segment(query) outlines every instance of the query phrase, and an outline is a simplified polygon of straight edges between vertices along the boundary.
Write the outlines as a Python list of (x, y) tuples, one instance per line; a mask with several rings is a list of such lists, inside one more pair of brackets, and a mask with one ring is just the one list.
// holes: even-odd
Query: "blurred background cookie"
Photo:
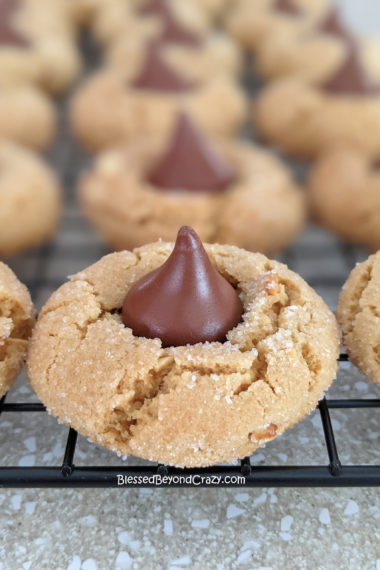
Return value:
[(217, 21), (223, 13), (225, 6), (227, 0), (193, 0), (191, 3), (186, 0), (132, 0), (128, 2), (123, 0), (65, 0), (74, 23), (94, 31), (94, 25), (97, 30), (100, 20), (104, 17), (104, 26), (100, 23), (100, 27), (105, 30), (108, 37), (114, 34), (115, 30), (119, 29), (120, 24), (117, 20), (122, 20), (125, 15), (136, 15), (144, 13), (153, 15), (159, 11), (166, 5), (177, 13), (181, 19), (189, 24), (193, 22), (198, 26), (206, 27)]
[(220, 31), (195, 31), (172, 19), (168, 25), (167, 15), (152, 21), (144, 18), (136, 19), (124, 32), (117, 35), (106, 45), (103, 60), (106, 65), (111, 67), (127, 78), (134, 77), (142, 66), (148, 50), (152, 44), (159, 46), (161, 55), (179, 72), (190, 79), (198, 81), (207, 79), (217, 75), (228, 75), (237, 76), (241, 73), (243, 66), (243, 53), (234, 41)]
[(186, 37), (189, 43), (200, 35), (205, 34), (209, 29), (207, 21), (194, 3), (175, 0), (143, 0), (139, 2), (126, 2), (122, 0), (111, 0), (111, 2), (101, 4), (95, 14), (91, 29), (95, 39), (101, 44), (106, 45), (127, 34), (136, 26), (142, 29), (146, 28), (155, 29), (162, 39), (174, 41), (184, 41)]
[(309, 193), (312, 210), (320, 223), (343, 239), (366, 247), (372, 250), (380, 249), (380, 166), (372, 161), (358, 149), (344, 147), (332, 149), (322, 156), (312, 169), (309, 180)]
[(124, 0), (114, 0), (109, 4), (105, 4), (97, 12), (92, 28), (94, 36), (104, 49), (103, 62), (129, 80), (137, 76), (143, 65), (152, 44), (159, 47), (161, 56), (178, 72), (190, 80), (204, 81), (218, 75), (230, 75), (237, 76), (243, 69), (243, 54), (235, 42), (222, 32), (199, 23), (199, 13), (192, 3), (175, 2), (168, 0), (156, 0), (134, 4), (124, 2)]
[(61, 212), (61, 190), (54, 174), (50, 167), (42, 161), (40, 157), (23, 148), (7, 142), (3, 141), (0, 144), (0, 200), (1, 204), (0, 213), (0, 257), (9, 256), (31, 247), (37, 246), (48, 240), (56, 229)]
[(67, 10), (73, 24), (81, 28), (89, 28), (92, 22), (94, 16), (99, 5), (103, 3), (108, 0), (66, 0)]
[(122, 149), (106, 152), (98, 157), (92, 170), (83, 175), (79, 187), (80, 199), (84, 212), (99, 230), (106, 242), (118, 249), (129, 249), (159, 239), (174, 240), (179, 227), (186, 224), (194, 227), (202, 239), (219, 243), (230, 243), (254, 251), (275, 252), (286, 246), (302, 227), (305, 217), (305, 208), (303, 196), (285, 166), (265, 151), (242, 142), (205, 137), (186, 115), (181, 115), (169, 143), (158, 140), (147, 139), (134, 142)]
[(105, 69), (87, 80), (74, 96), (71, 107), (71, 121), (72, 131), (83, 146), (92, 152), (132, 140), (142, 136), (148, 137), (152, 136), (167, 137), (179, 112), (184, 111), (194, 118), (199, 125), (208, 132), (227, 135), (235, 134), (242, 125), (246, 116), (246, 99), (243, 91), (236, 81), (223, 76), (213, 77), (202, 83), (189, 80), (174, 69), (163, 58), (157, 47), (153, 46), (148, 51), (145, 62), (137, 77), (128, 84), (120, 74)]
[(376, 252), (365, 261), (357, 265), (351, 272), (341, 292), (336, 313), (343, 335), (343, 341), (348, 352), (350, 359), (359, 369), (364, 374), (372, 381), (380, 385), (380, 298), (379, 294), (380, 288), (380, 252)]
[(353, 144), (372, 156), (380, 157), (380, 82), (368, 74), (361, 62), (356, 44), (352, 44), (339, 68), (322, 85), (315, 85), (293, 78), (280, 80), (265, 88), (258, 96), (254, 110), (255, 123), (265, 139), (290, 153), (300, 157), (313, 158), (334, 144)]
[(369, 38), (357, 37), (343, 20), (338, 10), (335, 6), (329, 10), (324, 18), (309, 30), (300, 32), (291, 36), (277, 35), (264, 44), (256, 56), (255, 65), (257, 72), (267, 80), (292, 76), (316, 84), (322, 84), (330, 79), (341, 66), (353, 43), (357, 43), (358, 56), (364, 69), (376, 79), (380, 79), (380, 41)]
[(10, 0), (4, 0), (0, 5), (0, 85), (20, 84), (26, 82), (32, 82), (52, 93), (60, 93), (66, 89), (77, 76), (81, 67), (81, 59), (76, 45), (74, 28), (62, 3), (43, 0), (21, 0), (17, 3)]
[(34, 323), (35, 311), (28, 290), (17, 278), (8, 266), (0, 261), (0, 398), (4, 395), (10, 387), (20, 371), (27, 353), (28, 340), (31, 334)]
[(283, 36), (291, 38), (295, 35), (307, 30), (325, 16), (329, 5), (326, 0), (253, 0), (236, 0), (230, 4), (225, 17), (225, 28), (241, 45), (250, 51), (255, 53), (260, 50), (264, 44), (279, 36)]
[(56, 134), (57, 126), (55, 107), (49, 98), (39, 90), (30, 85), (22, 85), (4, 87), (0, 89), (0, 139), (8, 139), (15, 142), (37, 150), (47, 149)]

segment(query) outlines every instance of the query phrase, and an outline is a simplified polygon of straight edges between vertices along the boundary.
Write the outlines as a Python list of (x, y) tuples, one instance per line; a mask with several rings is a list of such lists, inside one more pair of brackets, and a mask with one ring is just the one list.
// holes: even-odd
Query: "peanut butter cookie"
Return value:
[(380, 385), (380, 309), (380, 252), (372, 255), (365, 261), (357, 265), (352, 271), (341, 292), (336, 314), (343, 333), (343, 340), (348, 352), (350, 359), (370, 380)]
[(156, 50), (151, 50), (145, 66), (132, 83), (128, 83), (120, 74), (106, 70), (98, 73), (85, 82), (73, 98), (71, 109), (71, 123), (73, 132), (81, 144), (90, 151), (94, 152), (143, 137), (157, 137), (165, 140), (171, 131), (179, 113), (185, 111), (207, 132), (226, 135), (236, 133), (243, 123), (246, 113), (246, 101), (243, 91), (234, 80), (224, 77), (216, 77), (202, 83), (192, 82), (181, 76), (170, 66)]
[(39, 245), (49, 239), (57, 226), (61, 208), (61, 192), (54, 174), (40, 157), (21, 147), (2, 141), (0, 145), (0, 198), (1, 202), (0, 215), (0, 256), (9, 256), (27, 248)]
[(314, 158), (332, 146), (342, 144), (352, 144), (370, 156), (380, 158), (380, 82), (368, 74), (359, 56), (357, 44), (351, 44), (343, 63), (328, 80), (321, 85), (312, 85), (308, 82), (293, 78), (280, 80), (265, 88), (259, 96), (254, 111), (255, 124), (267, 140), (288, 152), (304, 158)]
[(34, 317), (35, 311), (28, 290), (16, 277), (9, 267), (0, 261), (0, 397), (4, 395), (10, 387), (20, 371), (26, 355), (28, 340), (31, 334), (34, 323)]
[(268, 42), (280, 36), (290, 39), (294, 36), (310, 29), (326, 14), (328, 4), (323, 0), (253, 0), (237, 0), (232, 2), (225, 18), (225, 26), (228, 32), (247, 49), (256, 53)]
[(111, 2), (100, 2), (94, 16), (92, 26), (92, 32), (96, 40), (102, 45), (108, 45), (116, 39), (129, 34), (135, 34), (135, 30), (153, 29), (157, 32), (163, 31), (166, 38), (175, 41), (186, 39), (191, 42), (192, 37), (206, 33), (209, 29), (208, 20), (198, 8), (194, 2), (172, 0), (151, 0), (133, 3), (122, 0), (111, 0)]
[(302, 228), (306, 215), (304, 197), (286, 167), (275, 157), (257, 147), (242, 142), (206, 137), (184, 115), (178, 122), (170, 144), (161, 140), (146, 139), (129, 144), (126, 148), (105, 152), (96, 158), (93, 169), (83, 174), (79, 186), (79, 195), (84, 213), (96, 226), (107, 243), (117, 249), (130, 249), (158, 239), (173, 240), (179, 226), (185, 224), (193, 226), (203, 240), (237, 245), (250, 250), (273, 253), (286, 246)]
[(380, 172), (376, 164), (371, 161), (366, 154), (357, 149), (345, 147), (332, 149), (322, 156), (312, 169), (309, 180), (309, 196), (312, 209), (319, 221), (327, 228), (345, 240), (365, 246), (373, 251), (380, 249)]
[(47, 148), (51, 143), (56, 133), (56, 112), (53, 104), (48, 97), (39, 90), (32, 86), (25, 85), (23, 86), (3, 87), (0, 91), (0, 138), (9, 140), (18, 143), (36, 150), (42, 150)]
[(273, 37), (262, 46), (255, 58), (255, 68), (261, 76), (270, 81), (284, 77), (295, 77), (316, 85), (321, 85), (330, 79), (342, 65), (352, 42), (356, 42), (358, 46), (358, 55), (362, 65), (368, 74), (379, 80), (380, 76), (380, 44), (378, 40), (358, 37), (346, 26), (336, 8), (332, 8), (316, 26), (306, 31), (302, 30), (290, 37), (286, 35), (280, 35)]
[[(249, 454), (299, 421), (313, 409), (334, 378), (338, 351), (338, 334), (335, 319), (319, 296), (297, 275), (280, 263), (229, 245), (205, 245), (207, 261), (194, 234), (181, 228), (174, 250), (173, 243), (157, 242), (134, 250), (110, 254), (75, 276), (55, 292), (42, 310), (32, 338), (28, 358), (28, 373), (33, 388), (52, 414), (90, 439), (121, 454), (130, 454), (171, 465), (195, 467), (230, 461)], [(235, 303), (224, 340), (197, 342), (197, 332), (202, 323), (206, 339), (225, 313), (215, 306), (216, 297), (228, 313), (231, 303)], [(144, 314), (148, 321), (145, 336), (139, 336), (137, 322)], [(182, 326), (178, 327), (178, 319), (183, 325), (186, 345), (180, 345)], [(207, 311), (201, 310), (205, 294), (210, 303)], [(154, 338), (155, 330), (161, 330), (165, 341)], [(193, 292), (198, 286), (194, 279), (201, 279), (201, 293)], [(177, 342), (170, 347), (172, 332)], [(213, 327), (207, 327), (208, 317)]]
[(31, 83), (53, 93), (60, 93), (64, 91), (78, 74), (81, 66), (81, 59), (76, 45), (74, 31), (66, 5), (62, 2), (43, 0), (21, 0), (17, 2), (10, 0), (4, 0), (0, 5), (0, 86), (10, 86), (27, 84)]
[[(205, 82), (211, 77), (220, 76), (238, 77), (243, 67), (243, 53), (236, 43), (221, 32), (213, 32), (203, 36), (199, 36), (200, 40), (198, 46), (191, 46), (178, 42), (163, 42), (160, 46), (161, 55), (170, 66), (190, 81)], [(142, 30), (135, 26), (132, 31), (115, 39), (105, 50), (104, 62), (106, 66), (116, 71), (126, 79), (130, 81), (138, 75), (143, 65), (150, 42), (155, 42), (157, 37), (157, 30), (145, 28)], [(128, 67), (124, 64), (128, 61)]]

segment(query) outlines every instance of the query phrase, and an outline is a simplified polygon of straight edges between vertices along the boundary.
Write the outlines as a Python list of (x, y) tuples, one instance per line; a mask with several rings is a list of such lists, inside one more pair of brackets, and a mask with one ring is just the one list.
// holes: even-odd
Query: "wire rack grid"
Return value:
[[(163, 465), (107, 466), (83, 466), (74, 464), (74, 458), (77, 439), (77, 433), (73, 428), (69, 428), (62, 462), (58, 466), (46, 467), (0, 467), (0, 486), (7, 487), (97, 487), (170, 486), (175, 487), (198, 486), (291, 487), (307, 487), (380, 486), (380, 465), (344, 465), (340, 461), (329, 409), (380, 408), (380, 399), (329, 399), (323, 398), (318, 405), (323, 427), (324, 439), (329, 461), (327, 465), (291, 466), (278, 466), (274, 465), (252, 466), (250, 457), (246, 457), (236, 464), (194, 469), (179, 469)], [(45, 406), (39, 402), (27, 403), (7, 403), (5, 395), (0, 402), (0, 413), (12, 412), (25, 413), (29, 412), (46, 413)], [(347, 355), (341, 355), (340, 360), (345, 361)]]

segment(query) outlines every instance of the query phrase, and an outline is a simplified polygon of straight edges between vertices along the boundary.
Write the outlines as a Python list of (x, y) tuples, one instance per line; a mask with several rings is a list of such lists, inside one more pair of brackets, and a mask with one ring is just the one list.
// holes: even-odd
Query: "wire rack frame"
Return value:
[[(130, 466), (81, 466), (74, 462), (77, 434), (74, 429), (69, 428), (62, 463), (56, 466), (14, 467), (0, 467), (0, 487), (137, 487), (192, 487), (218, 486), (229, 487), (317, 487), (372, 486), (380, 486), (380, 465), (344, 465), (340, 461), (329, 411), (330, 409), (380, 408), (380, 399), (329, 399), (323, 398), (318, 405), (323, 428), (324, 440), (329, 460), (328, 465), (288, 466), (267, 465), (261, 466), (253, 466), (249, 457), (242, 459), (237, 465), (217, 466), (203, 468), (181, 469), (164, 465)], [(46, 413), (46, 407), (39, 402), (31, 403), (7, 403), (5, 395), (0, 402), (0, 415), (8, 412), (29, 413)], [(341, 354), (340, 362), (347, 361), (347, 355)]]

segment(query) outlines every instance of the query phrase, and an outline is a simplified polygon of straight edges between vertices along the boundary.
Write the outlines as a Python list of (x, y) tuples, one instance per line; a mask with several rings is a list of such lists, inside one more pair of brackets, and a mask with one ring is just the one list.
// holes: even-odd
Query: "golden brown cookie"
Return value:
[(326, 13), (328, 4), (323, 0), (237, 0), (229, 5), (225, 18), (225, 27), (232, 36), (246, 48), (257, 53), (266, 43), (279, 36), (290, 38), (313, 27)]
[[(111, 2), (100, 2), (94, 14), (92, 25), (92, 32), (95, 38), (100, 44), (105, 45), (112, 43), (117, 38), (136, 33), (136, 30), (153, 29), (159, 31), (163, 26), (168, 13), (180, 27), (190, 32), (203, 34), (207, 32), (209, 27), (204, 14), (193, 2), (173, 0), (168, 0), (133, 2), (126, 2), (122, 0), (111, 0)], [(161, 5), (161, 10), (158, 6), (153, 12), (141, 13), (140, 9), (145, 5)]]
[(78, 74), (81, 66), (81, 61), (75, 42), (74, 30), (69, 18), (66, 6), (60, 2), (49, 2), (45, 0), (23, 0), (19, 2), (5, 2), (0, 9), (0, 16), (2, 20), (2, 27), (0, 33), (0, 86), (18, 85), (28, 83), (34, 83), (50, 92), (57, 93), (64, 91)]
[(73, 22), (76, 26), (86, 28), (90, 28), (95, 14), (97, 9), (98, 5), (111, 0), (66, 0), (67, 9), (70, 17)]
[(86, 437), (121, 454), (129, 454), (177, 466), (204, 466), (244, 457), (300, 420), (313, 409), (335, 376), (338, 351), (338, 334), (335, 319), (319, 296), (297, 275), (281, 264), (263, 256), (225, 245), (205, 245), (213, 266), (239, 291), (243, 306), (243, 321), (228, 332), (226, 341), (162, 348), (160, 340), (134, 336), (121, 320), (120, 310), (127, 292), (138, 279), (162, 265), (173, 250), (173, 243), (157, 242), (135, 250), (111, 254), (75, 276), (54, 293), (41, 312), (31, 343), (28, 358), (28, 372), (31, 383), (37, 394), (59, 421), (71, 425)]
[(135, 140), (138, 137), (160, 137), (165, 139), (172, 128), (179, 113), (185, 110), (207, 132), (227, 135), (235, 133), (241, 126), (245, 118), (246, 110), (246, 101), (243, 91), (237, 83), (225, 77), (217, 77), (182, 92), (136, 88), (131, 84), (127, 84), (120, 74), (109, 71), (102, 71), (87, 80), (74, 96), (71, 107), (71, 124), (74, 135), (86, 149), (93, 152)]
[(61, 192), (54, 174), (40, 157), (21, 147), (2, 141), (0, 145), (0, 200), (1, 204), (0, 213), (0, 256), (8, 256), (30, 247), (39, 245), (49, 239), (56, 228), (60, 214), (61, 206)]
[(27, 50), (16, 47), (10, 46), (5, 47), (0, 45), (0, 88), (18, 86), (31, 83), (37, 85), (42, 84), (42, 72), (40, 59), (37, 53), (33, 50)]
[(68, 15), (67, 0), (18, 0), (17, 2), (5, 0), (4, 4), (12, 5), (10, 13), (6, 7), (5, 22), (7, 26), (10, 24), (11, 28), (22, 33), (44, 34), (49, 35), (55, 34), (71, 37), (76, 35), (76, 30), (71, 21)]
[[(241, 50), (234, 41), (224, 34), (219, 32), (213, 32), (203, 36), (200, 45), (196, 47), (173, 42), (161, 45), (160, 52), (167, 63), (190, 81), (205, 82), (211, 77), (222, 75), (237, 77), (241, 72), (243, 67), (243, 55)], [(130, 33), (117, 37), (106, 50), (104, 61), (105, 65), (116, 71), (128, 80), (132, 80), (139, 72), (143, 66), (149, 44), (156, 36), (156, 27), (150, 27), (144, 26), (144, 30), (135, 25)], [(124, 64), (128, 60), (128, 67)]]
[[(104, 14), (99, 13), (99, 18), (95, 20), (94, 32), (100, 41), (105, 44), (105, 63), (120, 73), (128, 80), (133, 79), (144, 65), (147, 52), (153, 41), (158, 46), (162, 55), (169, 64), (186, 78), (196, 81), (204, 81), (217, 75), (238, 75), (242, 69), (243, 63), (243, 55), (236, 43), (221, 32), (206, 30), (192, 22), (192, 18), (180, 13), (178, 15), (174, 8), (179, 5), (175, 3), (172, 9), (165, 9), (163, 13), (139, 15), (130, 4), (116, 2), (104, 9)], [(113, 20), (108, 24), (112, 32), (106, 33), (106, 24), (108, 20)], [(162, 0), (158, 0), (158, 5), (170, 6)], [(192, 5), (178, 3), (181, 8), (186, 7), (191, 8)], [(101, 30), (97, 31), (96, 24), (99, 20)], [(115, 32), (116, 24), (121, 29)]]
[(333, 145), (352, 144), (371, 156), (380, 157), (380, 93), (368, 96), (359, 94), (332, 94), (318, 87), (296, 79), (283, 79), (275, 82), (263, 90), (259, 96), (254, 107), (254, 123), (266, 140), (294, 155), (304, 158), (314, 158)]
[(82, 176), (79, 187), (79, 195), (84, 213), (92, 221), (108, 244), (117, 249), (130, 249), (158, 239), (173, 240), (180, 225), (192, 225), (203, 240), (234, 244), (252, 251), (277, 252), (288, 244), (301, 229), (305, 219), (305, 205), (304, 198), (286, 167), (272, 155), (249, 144), (228, 140), (214, 139), (213, 145), (223, 159), (235, 169), (236, 177), (224, 192), (200, 191), (170, 191), (159, 188), (149, 181), (148, 175), (167, 145), (161, 140), (146, 140), (129, 144), (126, 148), (106, 152), (97, 157), (92, 170)]
[[(282, 35), (272, 38), (262, 46), (255, 58), (255, 70), (266, 80), (271, 81), (285, 77), (293, 77), (317, 85), (322, 84), (334, 75), (343, 62), (347, 51), (347, 42), (341, 38), (325, 33), (320, 33), (318, 29), (303, 33), (295, 34), (290, 37)], [(380, 79), (380, 43), (376, 40), (365, 38), (358, 39), (360, 58), (365, 69), (376, 79)]]
[(379, 309), (380, 303), (380, 253), (378, 252), (369, 257), (366, 261), (357, 265), (352, 271), (341, 292), (336, 313), (343, 335), (343, 340), (348, 352), (350, 359), (370, 380), (380, 385), (380, 313)]
[(34, 319), (35, 311), (28, 290), (16, 277), (9, 267), (0, 261), (0, 397), (4, 395), (10, 387), (20, 371), (26, 355), (28, 340), (31, 334), (34, 323)]
[(0, 90), (0, 139), (7, 139), (23, 145), (38, 150), (46, 149), (51, 143), (56, 133), (56, 113), (54, 105), (49, 98), (40, 91), (32, 86), (5, 87)]
[[(124, 2), (124, 0), (65, 0), (74, 21), (81, 26), (91, 29), (95, 34), (98, 40), (102, 41), (107, 38), (112, 39), (119, 31), (124, 26), (125, 18), (135, 17), (142, 6), (150, 3), (150, 0), (135, 0), (128, 2)], [(217, 19), (223, 10), (224, 6), (225, 0), (192, 0), (191, 3), (186, 0), (168, 0), (167, 3), (182, 20), (201, 28), (204, 29)], [(102, 18), (104, 23), (101, 23)]]
[(345, 240), (366, 246), (371, 250), (376, 250), (380, 248), (380, 172), (376, 165), (372, 163), (364, 153), (354, 148), (333, 148), (322, 156), (312, 169), (309, 181), (309, 194), (312, 209), (319, 221), (326, 227)]
[[(192, 4), (200, 11), (205, 18), (207, 22), (212, 23), (219, 20), (223, 13), (229, 0), (193, 0)], [(187, 4), (189, 2), (186, 0), (179, 0), (183, 3)]]
[(41, 70), (41, 77), (39, 85), (45, 90), (53, 94), (60, 94), (65, 92), (79, 75), (81, 71), (82, 65), (81, 58), (74, 42), (70, 40), (57, 40), (45, 38), (38, 47), (38, 52)]

